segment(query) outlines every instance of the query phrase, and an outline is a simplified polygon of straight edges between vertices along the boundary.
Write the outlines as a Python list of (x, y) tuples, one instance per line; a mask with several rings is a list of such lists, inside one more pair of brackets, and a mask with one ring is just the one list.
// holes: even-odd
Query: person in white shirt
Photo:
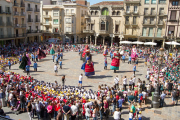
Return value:
[(119, 79), (117, 75), (114, 79), (115, 87), (117, 90), (119, 87)]
[(58, 69), (57, 65), (56, 63), (54, 67), (55, 75), (56, 77), (58, 70)]
[(132, 78), (133, 85), (132, 83), (133, 88), (132, 89), (134, 90), (135, 83), (136, 81), (136, 77), (134, 76), (133, 80)]
[(116, 112), (115, 110), (113, 117), (114, 115), (114, 120), (120, 120), (121, 118), (121, 114), (118, 107), (117, 109), (116, 107)]
[(78, 86), (82, 87), (82, 83), (83, 75), (82, 73), (79, 77), (79, 85)]
[(71, 120), (75, 120), (76, 119), (76, 115), (78, 111), (78, 109), (75, 102), (74, 102), (72, 106), (71, 107)]
[(131, 91), (133, 82), (132, 78), (129, 80), (129, 88)]
[(42, 118), (40, 116), (41, 112), (41, 105), (38, 100), (35, 105), (37, 116), (38, 116), (38, 120)]
[(125, 77), (124, 75), (123, 83), (123, 87), (126, 92), (127, 80), (126, 75)]
[(86, 120), (90, 120), (89, 119), (91, 115), (89, 107), (89, 106), (88, 104), (86, 109), (85, 107), (85, 114)]

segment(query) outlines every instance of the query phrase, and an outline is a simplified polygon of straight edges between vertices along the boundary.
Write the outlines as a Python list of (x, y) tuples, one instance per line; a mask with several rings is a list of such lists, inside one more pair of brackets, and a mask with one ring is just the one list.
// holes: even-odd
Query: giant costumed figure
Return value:
[(23, 58), (22, 56), (22, 61), (19, 67), (21, 69), (25, 70), (25, 68), (28, 63), (28, 57), (27, 59), (26, 54), (24, 54)]
[(92, 57), (90, 53), (90, 50), (86, 50), (86, 60), (83, 64), (81, 68), (81, 69), (85, 71), (85, 76), (89, 77), (90, 76), (95, 75), (94, 66), (93, 62), (92, 61)]
[(53, 42), (51, 48), (50, 53), (51, 55), (55, 54), (55, 46)]
[(120, 55), (119, 50), (117, 47), (116, 50), (113, 54), (113, 58), (111, 64), (110, 69), (114, 70), (114, 73), (116, 73), (116, 70), (119, 70), (120, 60)]
[(30, 57), (28, 56), (30, 56), (26, 51), (26, 56), (28, 60), (27, 63), (29, 65), (31, 65)]
[(46, 55), (41, 49), (41, 47), (39, 47), (37, 52), (38, 56), (38, 59), (41, 59), (46, 57)]
[(137, 51), (135, 45), (134, 45), (131, 51), (131, 57), (133, 62), (135, 62), (135, 61), (138, 56), (137, 55)]
[(87, 45), (86, 44), (84, 51), (83, 49), (83, 53), (82, 51), (80, 55), (82, 56), (80, 56), (80, 60), (83, 60), (84, 63), (86, 61), (86, 57), (87, 57), (86, 51), (89, 50), (89, 46)]

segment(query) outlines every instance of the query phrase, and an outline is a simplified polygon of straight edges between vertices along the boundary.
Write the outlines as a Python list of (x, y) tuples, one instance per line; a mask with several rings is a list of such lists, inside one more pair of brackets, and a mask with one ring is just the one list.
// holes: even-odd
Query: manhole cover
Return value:
[(154, 113), (159, 114), (161, 114), (161, 111), (154, 110)]

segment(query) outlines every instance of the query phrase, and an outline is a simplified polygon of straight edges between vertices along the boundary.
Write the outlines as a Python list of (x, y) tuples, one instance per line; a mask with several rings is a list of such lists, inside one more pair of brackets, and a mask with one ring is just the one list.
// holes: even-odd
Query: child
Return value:
[(34, 71), (37, 71), (37, 64), (38, 63), (34, 62), (34, 66), (32, 67), (34, 67)]
[(8, 63), (9, 69), (11, 69), (11, 62), (9, 58)]
[(60, 67), (59, 70), (61, 68), (62, 70), (62, 61), (61, 59), (59, 63)]
[(138, 64), (138, 57), (135, 63), (137, 66)]
[(52, 56), (53, 62), (54, 62), (55, 57), (54, 53)]
[(57, 65), (56, 63), (54, 67), (55, 75), (56, 77), (58, 70), (58, 69)]
[(122, 56), (122, 60), (125, 64), (125, 55)]
[(108, 70), (107, 69), (107, 57), (105, 55), (104, 61), (105, 59), (104, 64), (104, 69)]
[(30, 72), (30, 66), (28, 65), (26, 65), (26, 69), (27, 75), (30, 75), (29, 70)]
[(63, 58), (63, 53), (61, 51), (60, 55), (62, 61)]
[(140, 104), (136, 110), (137, 110), (137, 118), (138, 116), (140, 111), (142, 110)]
[(133, 120), (133, 110), (131, 109), (129, 113), (129, 120)]
[(33, 62), (34, 59), (34, 54), (32, 52), (31, 56)]
[(38, 53), (36, 56), (36, 63), (38, 60)]
[(111, 51), (110, 55), (112, 61), (113, 58), (113, 53)]
[(19, 60), (19, 65), (21, 63), (22, 59), (22, 55), (20, 53)]
[(58, 55), (56, 58), (56, 64), (58, 64)]
[(129, 56), (128, 63), (129, 64), (130, 63), (131, 65), (131, 56)]
[(141, 111), (139, 111), (138, 118), (138, 120), (142, 120), (142, 116)]

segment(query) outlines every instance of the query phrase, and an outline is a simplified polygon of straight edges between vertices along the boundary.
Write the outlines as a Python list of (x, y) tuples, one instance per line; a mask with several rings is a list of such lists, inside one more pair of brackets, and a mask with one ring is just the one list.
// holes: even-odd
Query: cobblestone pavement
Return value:
[[(81, 60), (80, 62), (80, 57), (77, 52), (67, 52), (69, 53), (64, 53), (64, 56), (62, 69), (59, 69), (58, 74), (59, 75), (55, 76), (54, 71), (54, 67), (55, 63), (52, 62), (52, 57), (51, 55), (47, 55), (47, 57), (43, 59), (38, 62), (38, 67), (37, 72), (34, 72), (32, 66), (31, 69), (30, 76), (33, 76), (35, 79), (47, 82), (54, 82), (56, 79), (61, 85), (61, 77), (66, 74), (66, 80), (65, 85), (76, 86), (78, 85), (78, 79), (80, 74), (85, 72), (80, 69), (83, 62)], [(87, 79), (84, 75), (83, 82), (83, 86), (87, 89), (97, 90), (98, 86), (99, 85), (103, 84), (107, 84), (109, 86), (113, 86), (114, 82), (114, 78), (117, 74), (118, 75), (121, 81), (121, 77), (126, 76), (127, 76), (128, 80), (132, 77), (133, 77), (133, 66), (132, 64), (128, 64), (127, 61), (124, 63), (120, 62), (120, 70), (115, 73), (111, 70), (109, 69), (111, 60), (110, 59), (108, 55), (108, 70), (104, 70), (104, 58), (102, 54), (92, 54), (92, 59), (94, 63), (95, 69), (95, 75), (88, 78)], [(145, 120), (180, 120), (180, 108), (179, 106), (175, 106), (173, 107), (169, 105), (171, 101), (171, 98), (166, 98), (165, 103), (168, 105), (165, 105), (166, 107), (158, 109), (154, 109), (150, 108), (150, 104), (144, 105), (142, 106), (146, 109), (143, 109), (142, 116), (143, 114)], [(145, 79), (146, 71), (147, 67), (145, 67), (142, 59), (140, 59), (137, 68), (136, 77), (141, 79), (142, 80), (147, 80)], [(25, 120), (29, 119), (28, 114), (24, 113), (20, 115), (11, 114), (10, 109), (5, 107), (4, 110), (10, 117), (16, 120)], [(19, 69), (19, 64), (15, 65), (13, 65), (11, 71), (18, 73), (22, 75), (27, 75), (23, 71)], [(128, 112), (127, 105), (124, 105), (124, 109), (122, 112), (122, 117), (124, 120), (128, 120)]]

